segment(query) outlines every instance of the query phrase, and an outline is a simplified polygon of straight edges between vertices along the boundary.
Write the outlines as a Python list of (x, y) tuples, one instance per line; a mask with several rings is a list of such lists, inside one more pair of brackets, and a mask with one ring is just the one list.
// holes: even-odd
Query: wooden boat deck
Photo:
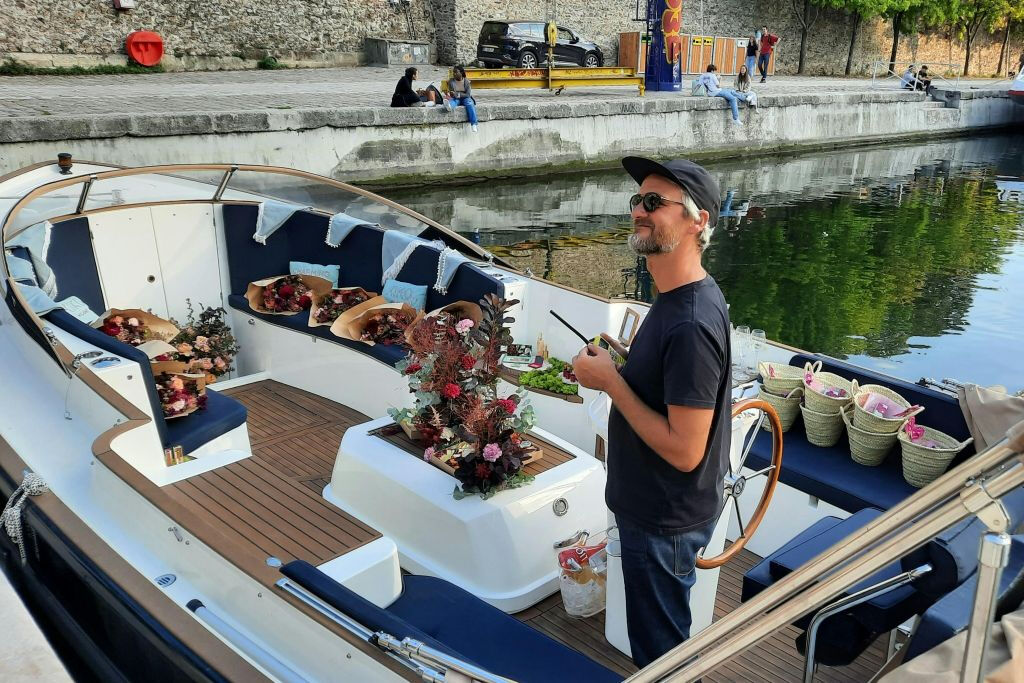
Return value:
[[(338, 403), (268, 379), (223, 392), (247, 405), (250, 438), (254, 453), (253, 457), (167, 487), (171, 496), (199, 512), (239, 540), (250, 551), (283, 560), (302, 559), (317, 565), (380, 537), (380, 533), (324, 501), (320, 493), (329, 480), (344, 430), (371, 418)], [(585, 620), (567, 617), (558, 593), (514, 616), (624, 676), (637, 670), (633, 663), (604, 640), (604, 613)], [(802, 677), (803, 659), (794, 646), (798, 630), (789, 626), (756, 647), (736, 656), (703, 680), (753, 683), (797, 681)], [(760, 558), (746, 550), (722, 568), (715, 615), (720, 618), (739, 605), (742, 577)], [(820, 668), (815, 680), (830, 683), (866, 681), (885, 663), (884, 635), (848, 668)], [(546, 464), (553, 467), (560, 458), (552, 458)]]
[(368, 417), (352, 409), (280, 383), (267, 380), (224, 391), (241, 402), (248, 408), (248, 425), (253, 455), (243, 460), (188, 479), (168, 487), (170, 495), (181, 503), (201, 510), (250, 550), (287, 561), (301, 559), (318, 565), (381, 537), (380, 533), (324, 500), (320, 492), (329, 480), (342, 435), (349, 426), (367, 421)]

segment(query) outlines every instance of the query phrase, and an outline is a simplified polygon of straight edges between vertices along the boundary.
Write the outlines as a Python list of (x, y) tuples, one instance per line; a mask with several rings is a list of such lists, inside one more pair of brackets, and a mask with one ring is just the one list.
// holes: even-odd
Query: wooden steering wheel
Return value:
[[(723, 565), (739, 553), (753, 534), (765, 515), (779, 477), (782, 462), (783, 444), (781, 423), (776, 412), (770, 404), (760, 399), (747, 399), (734, 404), (732, 412), (733, 419), (745, 411), (756, 411), (760, 413), (752, 429), (745, 433), (742, 454), (734, 469), (730, 457), (730, 471), (725, 474), (725, 487), (726, 507), (731, 502), (735, 509), (737, 521), (741, 529), (739, 537), (719, 555), (707, 558), (698, 553), (696, 567), (703, 569), (712, 569)], [(751, 449), (765, 421), (770, 425), (773, 443), (771, 461), (768, 466), (748, 476), (742, 474), (743, 467)], [(758, 504), (748, 523), (744, 525), (740, 510), (739, 499), (744, 492), (749, 481), (763, 475), (768, 479)]]

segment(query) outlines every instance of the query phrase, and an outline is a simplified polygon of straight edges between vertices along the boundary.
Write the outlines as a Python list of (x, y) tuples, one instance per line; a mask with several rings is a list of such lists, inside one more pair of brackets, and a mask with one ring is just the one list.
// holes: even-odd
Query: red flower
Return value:
[(115, 337), (121, 332), (121, 328), (116, 324), (112, 322), (106, 322), (101, 328), (100, 327), (101, 331), (110, 336)]
[(503, 411), (509, 415), (513, 415), (516, 411), (517, 405), (515, 401), (509, 398), (499, 399), (495, 402)]
[(476, 365), (476, 359), (472, 356), (466, 353), (461, 359), (461, 364), (464, 370), (470, 370)]
[(291, 296), (294, 292), (294, 287), (286, 284), (279, 287), (277, 291), (278, 295), (283, 298), (287, 298)]
[(522, 438), (517, 432), (513, 432), (509, 438), (510, 441), (513, 445), (518, 446), (522, 443)]
[(489, 479), (492, 472), (491, 466), (485, 462), (481, 462), (476, 465), (475, 470), (475, 474), (478, 479), (482, 480)]
[(448, 399), (453, 399), (461, 395), (461, 389), (457, 384), (453, 383), (448, 383), (442, 388), (441, 395)]
[(304, 295), (299, 298), (299, 303), (304, 310), (310, 308), (312, 301), (311, 297), (308, 295)]
[(411, 363), (406, 369), (406, 375), (410, 375), (420, 371), (423, 367), (418, 363)]

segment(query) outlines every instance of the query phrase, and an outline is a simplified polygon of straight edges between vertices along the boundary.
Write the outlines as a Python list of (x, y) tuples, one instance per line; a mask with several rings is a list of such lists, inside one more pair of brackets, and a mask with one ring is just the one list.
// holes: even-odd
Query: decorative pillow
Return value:
[(36, 280), (36, 274), (32, 263), (26, 259), (11, 255), (8, 255), (7, 262), (10, 272), (10, 276), (17, 281), (30, 281), (34, 284)]
[(427, 285), (416, 285), (399, 281), (392, 279), (388, 279), (385, 283), (381, 294), (391, 303), (405, 303), (411, 306), (418, 311), (425, 310), (427, 294)]
[(289, 267), (291, 275), (310, 275), (322, 278), (331, 282), (333, 288), (339, 288), (340, 265), (323, 265), (294, 261), (290, 261)]
[(87, 304), (76, 296), (72, 296), (55, 303), (62, 308), (68, 313), (84, 323), (91, 325), (99, 316), (89, 308)]

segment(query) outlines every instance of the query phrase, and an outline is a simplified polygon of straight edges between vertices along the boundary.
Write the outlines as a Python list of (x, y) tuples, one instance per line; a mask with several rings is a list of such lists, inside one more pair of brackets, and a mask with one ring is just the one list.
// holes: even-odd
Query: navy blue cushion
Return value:
[[(906, 661), (934, 647), (967, 628), (973, 604), (978, 578), (976, 574), (956, 589), (947, 594), (925, 611), (907, 647)], [(1024, 536), (1013, 536), (1011, 540), (1010, 560), (1001, 577), (999, 592), (1000, 597), (1004, 597), (1017, 574), (1024, 570)]]
[(208, 392), (206, 408), (185, 417), (169, 420), (164, 419), (148, 357), (141, 351), (81, 322), (65, 311), (57, 309), (48, 313), (43, 317), (56, 326), (74, 335), (88, 344), (138, 363), (150, 402), (159, 436), (164, 447), (182, 446), (186, 455), (215, 438), (245, 423), (247, 414), (245, 407), (236, 400), (213, 391)]
[(357, 225), (337, 248), (325, 244), (329, 217), (308, 211), (297, 211), (262, 245), (251, 238), (255, 230), (258, 207), (254, 205), (225, 205), (223, 209), (229, 272), (232, 294), (244, 294), (250, 282), (288, 273), (290, 261), (304, 261), (310, 263), (340, 265), (340, 286), (359, 286), (369, 291), (380, 292), (382, 271), (380, 254), (384, 231), (368, 225)]
[(397, 600), (386, 609), (379, 608), (330, 578), (308, 563), (296, 560), (284, 566), (281, 571), (311, 592), (372, 630), (384, 631), (398, 638), (411, 637), (475, 664), (492, 673), (519, 681), (562, 683), (567, 680), (592, 681), (596, 683), (621, 681), (622, 677), (447, 581), (427, 576), (403, 576), (404, 590)]
[(357, 350), (392, 366), (407, 355), (408, 350), (403, 347), (394, 345), (370, 345), (355, 341), (340, 338), (332, 334), (329, 326), (308, 327), (309, 314), (305, 311), (294, 315), (272, 315), (254, 311), (245, 297), (240, 295), (230, 295), (228, 304), (233, 308), (272, 324), (315, 336)]
[(88, 218), (81, 217), (55, 223), (51, 232), (50, 243), (46, 258), (46, 263), (55, 275), (57, 292), (53, 299), (57, 301), (72, 296), (77, 296), (94, 311), (101, 312), (106, 309), (96, 262), (94, 256)]
[[(770, 573), (774, 579), (782, 578), (811, 560), (825, 550), (839, 542), (884, 513), (880, 509), (866, 508), (844, 520), (836, 522), (830, 526), (815, 525), (799, 535), (785, 548), (775, 552), (768, 558)], [(901, 623), (924, 607), (913, 584), (899, 587), (851, 609), (849, 613), (874, 633), (888, 631)], [(846, 591), (849, 594), (862, 590), (905, 571), (897, 560)]]
[(504, 287), (501, 282), (484, 273), (473, 264), (465, 263), (458, 268), (444, 296), (432, 288), (437, 279), (437, 268), (440, 252), (434, 248), (421, 247), (414, 250), (398, 275), (397, 279), (411, 284), (428, 285), (426, 311), (435, 310), (451, 303), (464, 300), (476, 303), (488, 293), (494, 293), (500, 296), (504, 296)]

